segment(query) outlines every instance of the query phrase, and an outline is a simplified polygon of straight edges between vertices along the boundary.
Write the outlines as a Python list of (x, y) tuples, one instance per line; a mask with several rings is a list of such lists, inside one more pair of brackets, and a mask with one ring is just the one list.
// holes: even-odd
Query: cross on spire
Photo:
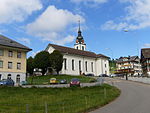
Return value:
[(79, 32), (80, 30), (80, 18), (78, 21), (79, 27)]

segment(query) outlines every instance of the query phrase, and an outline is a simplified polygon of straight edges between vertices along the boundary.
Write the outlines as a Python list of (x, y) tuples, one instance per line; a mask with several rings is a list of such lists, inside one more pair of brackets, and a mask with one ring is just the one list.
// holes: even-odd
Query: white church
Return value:
[(89, 74), (94, 74), (95, 76), (99, 76), (101, 74), (105, 74), (109, 75), (109, 57), (106, 56), (101, 54), (97, 54), (93, 52), (87, 51), (86, 50), (86, 45), (83, 38), (82, 33), (80, 29), (80, 24), (79, 26), (78, 35), (76, 39), (76, 43), (74, 44), (74, 48), (66, 47), (58, 45), (53, 44), (49, 44), (46, 49), (49, 53), (51, 53), (55, 50), (56, 50), (60, 51), (63, 55), (63, 60), (64, 58), (62, 70), (61, 69), (60, 74), (74, 75)]

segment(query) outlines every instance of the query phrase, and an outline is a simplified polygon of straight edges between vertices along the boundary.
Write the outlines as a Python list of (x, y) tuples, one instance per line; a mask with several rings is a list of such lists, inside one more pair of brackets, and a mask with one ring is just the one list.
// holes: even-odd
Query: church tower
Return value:
[(85, 45), (84, 41), (81, 30), (80, 29), (80, 20), (79, 23), (78, 35), (76, 39), (76, 44), (74, 44), (74, 48), (80, 50), (84, 50), (82, 51), (86, 50), (86, 43)]

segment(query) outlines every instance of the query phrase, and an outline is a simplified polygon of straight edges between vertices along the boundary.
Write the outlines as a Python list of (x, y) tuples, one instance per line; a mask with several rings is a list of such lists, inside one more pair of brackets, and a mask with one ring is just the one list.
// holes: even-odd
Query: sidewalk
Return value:
[[(144, 77), (128, 77), (128, 80), (138, 82), (149, 84), (150, 84), (150, 78)], [(125, 76), (124, 78), (120, 78), (120, 79), (125, 80)]]

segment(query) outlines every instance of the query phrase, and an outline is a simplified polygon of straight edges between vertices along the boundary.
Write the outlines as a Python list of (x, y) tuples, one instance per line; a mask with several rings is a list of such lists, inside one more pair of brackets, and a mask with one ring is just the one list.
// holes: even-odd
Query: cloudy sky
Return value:
[(121, 56), (136, 55), (140, 55), (140, 48), (146, 48), (150, 47), (150, 0), (0, 0), (0, 33), (29, 47), (34, 50), (27, 55), (30, 56), (34, 56), (38, 52), (45, 49), (49, 42), (50, 43), (57, 44), (70, 47), (73, 47), (77, 35), (78, 25), (78, 20), (82, 21), (81, 22), (81, 27), (83, 36), (87, 45), (87, 50), (95, 52), (104, 54), (114, 58), (117, 58)]

